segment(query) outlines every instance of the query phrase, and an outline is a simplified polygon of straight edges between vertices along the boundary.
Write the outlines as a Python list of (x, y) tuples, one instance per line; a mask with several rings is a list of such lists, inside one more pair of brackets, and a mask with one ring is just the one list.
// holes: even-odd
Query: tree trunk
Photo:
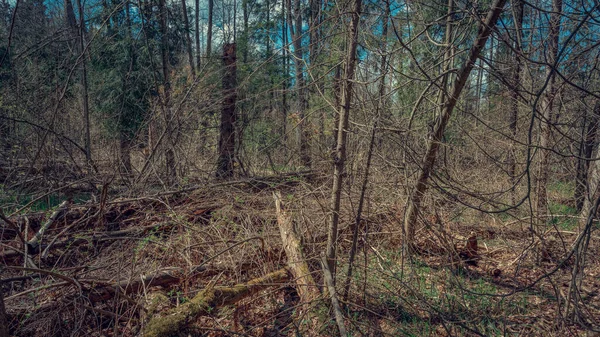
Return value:
[(560, 22), (562, 10), (562, 0), (552, 0), (552, 11), (550, 21), (549, 43), (548, 48), (549, 51), (547, 56), (548, 64), (546, 67), (546, 73), (549, 78), (547, 87), (543, 95), (540, 109), (541, 117), (540, 123), (541, 125), (540, 146), (539, 150), (541, 158), (538, 164), (537, 189), (537, 207), (538, 223), (541, 224), (545, 223), (548, 211), (547, 188), (549, 172), (549, 159), (551, 151), (547, 150), (551, 147), (552, 127), (554, 117), (553, 110), (553, 103), (556, 92), (555, 81), (555, 73), (553, 69), (557, 60), (558, 50), (558, 41), (560, 33)]
[(281, 106), (282, 119), (281, 136), (284, 152), (284, 159), (287, 155), (287, 128), (288, 106), (287, 98), (288, 94), (289, 85), (288, 84), (288, 76), (289, 72), (288, 67), (289, 62), (288, 37), (286, 21), (286, 1), (282, 1), (281, 8), (281, 24), (283, 45), (286, 47), (282, 49), (282, 63), (283, 79), (281, 83), (282, 89), (282, 108)]
[(248, 61), (249, 39), (249, 21), (248, 0), (242, 0), (243, 22), (243, 38), (242, 36), (243, 42), (243, 52), (242, 54), (243, 58), (243, 62), (245, 65)]
[(1, 285), (0, 287), (0, 337), (10, 337), (9, 330), (9, 323), (7, 315), (5, 310), (4, 297), (3, 287)]
[[(120, 113), (119, 145), (120, 169), (122, 169), (125, 176), (130, 176), (132, 172), (131, 157), (131, 152), (130, 150), (132, 137), (129, 128), (123, 108), (123, 103)], [(133, 44), (133, 36), (129, 2), (126, 2), (125, 7), (125, 11), (127, 30), (127, 34), (130, 42), (128, 51), (129, 65), (124, 71), (125, 72), (122, 76), (123, 93), (128, 90), (129, 82), (129, 77), (128, 73), (134, 70), (136, 60), (134, 47)]]
[(335, 282), (336, 268), (336, 253), (338, 234), (338, 227), (341, 195), (344, 167), (346, 159), (346, 148), (349, 119), (353, 90), (353, 83), (356, 65), (356, 54), (358, 42), (358, 33), (361, 11), (362, 0), (355, 0), (351, 12), (351, 21), (349, 31), (349, 38), (350, 42), (346, 57), (346, 69), (344, 79), (336, 148), (334, 154), (334, 161), (333, 184), (331, 195), (331, 210), (329, 221), (327, 248), (326, 254), (328, 267), (332, 274)]
[(223, 90), (223, 105), (221, 115), (219, 146), (219, 155), (216, 174), (218, 178), (228, 179), (232, 177), (234, 173), (235, 137), (235, 129), (236, 115), (235, 111), (236, 103), (236, 46), (235, 42), (223, 45), (223, 65), (225, 73), (222, 80)]
[(168, 49), (169, 51), (168, 39), (167, 10), (165, 0), (159, 0), (160, 29), (161, 31), (161, 51), (162, 67), (164, 91), (163, 96), (163, 109), (167, 143), (165, 153), (166, 175), (168, 182), (172, 183), (176, 177), (174, 146), (174, 132), (173, 123), (170, 106), (170, 87), (169, 60)]
[(289, 275), (287, 269), (281, 269), (244, 283), (238, 284), (231, 287), (209, 287), (200, 292), (189, 301), (177, 307), (170, 309), (163, 316), (157, 317), (152, 317), (144, 329), (144, 336), (151, 337), (173, 336), (190, 323), (195, 320), (200, 316), (214, 313), (218, 307), (234, 304), (243, 299), (256, 294), (261, 291), (274, 285), (283, 283), (289, 280)]
[(78, 26), (74, 12), (73, 4), (71, 0), (65, 0), (66, 21), (67, 25), (73, 36), (77, 36), (77, 46), (75, 49), (78, 55), (78, 58), (81, 58), (80, 62), (80, 82), (82, 93), (82, 107), (83, 113), (84, 137), (84, 145), (86, 160), (88, 164), (91, 164), (91, 146), (90, 129), (89, 112), (88, 95), (87, 74), (85, 52), (84, 32), (85, 34), (83, 9), (81, 0), (77, 1), (80, 19), (78, 28)]
[(196, 67), (200, 72), (201, 62), (201, 56), (200, 35), (200, 13), (199, 6), (200, 8), (199, 0), (195, 0), (195, 35), (196, 57)]
[(129, 176), (132, 172), (132, 168), (130, 150), (131, 142), (126, 131), (120, 131), (119, 147), (120, 167), (124, 172), (123, 172), (125, 176)]
[(212, 44), (213, 21), (214, 0), (208, 0), (208, 18), (207, 31), (206, 52), (206, 57), (209, 58), (212, 52), (211, 48)]
[(447, 0), (447, 14), (446, 19), (445, 42), (445, 48), (444, 59), (442, 63), (442, 82), (440, 86), (441, 90), (439, 92), (437, 100), (438, 100), (438, 107), (440, 115), (441, 115), (448, 93), (448, 87), (450, 79), (450, 75), (449, 70), (451, 66), (453, 55), (453, 50), (452, 46), (453, 42), (453, 20), (454, 4), (454, 0)]
[(515, 142), (511, 143), (508, 161), (509, 161), (509, 173), (511, 180), (512, 188), (512, 194), (511, 196), (513, 204), (516, 203), (516, 165), (517, 160), (516, 157), (515, 149), (514, 149), (517, 136), (518, 106), (519, 106), (519, 94), (521, 66), (521, 49), (523, 14), (523, 0), (513, 0), (513, 13), (515, 25), (515, 32), (516, 36), (514, 45), (515, 55), (515, 67), (513, 71), (513, 87), (511, 93), (511, 110), (509, 118), (509, 126), (511, 133), (511, 135)]
[(193, 55), (192, 50), (192, 44), (190, 34), (190, 28), (187, 10), (186, 0), (181, 0), (183, 18), (185, 31), (185, 37), (188, 56), (192, 78), (195, 79), (196, 75)]
[(595, 104), (594, 109), (586, 128), (586, 125), (583, 126), (585, 133), (581, 143), (580, 158), (578, 161), (576, 177), (576, 186), (574, 198), (576, 202), (577, 211), (582, 213), (583, 217), (587, 214), (582, 212), (584, 207), (585, 199), (586, 187), (588, 183), (588, 173), (590, 169), (590, 161), (592, 158), (594, 150), (597, 146), (597, 137), (600, 118), (600, 100), (597, 100)]
[(294, 226), (293, 220), (291, 219), (282, 202), (281, 193), (278, 191), (273, 193), (276, 207), (277, 221), (284, 249), (287, 259), (287, 264), (292, 274), (297, 285), (297, 291), (302, 303), (308, 304), (318, 299), (320, 295), (317, 287), (309, 268), (304, 255), (302, 241), (301, 237)]
[(91, 156), (91, 143), (90, 128), (89, 105), (88, 85), (87, 76), (87, 60), (85, 56), (86, 52), (85, 45), (85, 32), (86, 34), (85, 26), (83, 5), (81, 0), (77, 0), (79, 15), (79, 46), (81, 54), (81, 78), (80, 78), (82, 89), (82, 97), (83, 119), (85, 131), (85, 137), (84, 146), (86, 154), (86, 159), (88, 164), (91, 164), (92, 159)]
[(380, 66), (379, 95), (376, 105), (375, 121), (372, 126), (371, 135), (366, 161), (364, 175), (362, 180), (359, 200), (357, 208), (355, 220), (352, 227), (352, 243), (349, 256), (348, 268), (344, 285), (343, 300), (347, 302), (350, 287), (350, 283), (353, 271), (353, 265), (356, 254), (358, 242), (359, 231), (366, 192), (368, 186), (371, 163), (374, 149), (377, 127), (378, 123), (381, 118), (381, 111), (385, 105), (385, 90), (387, 67), (387, 40), (388, 24), (390, 13), (390, 4), (387, 0), (383, 21), (382, 38), (382, 54)]
[[(309, 33), (310, 42), (309, 43), (309, 55), (310, 61), (309, 74), (313, 75), (309, 79), (312, 83), (310, 92), (309, 93), (311, 97), (323, 91), (324, 86), (324, 82), (321, 76), (320, 66), (317, 66), (320, 48), (318, 48), (320, 39), (320, 23), (322, 3), (321, 0), (310, 0), (309, 3), (310, 14)], [(326, 109), (322, 109), (322, 114), (318, 120), (318, 124), (319, 144), (322, 146), (325, 142), (325, 131)]]
[(414, 250), (414, 241), (416, 224), (419, 214), (423, 197), (427, 189), (427, 184), (432, 170), (435, 164), (437, 155), (446, 127), (456, 105), (462, 91), (467, 81), (476, 61), (485, 45), (504, 7), (506, 0), (495, 0), (483, 24), (480, 28), (477, 36), (465, 62), (459, 71), (455, 82), (445, 103), (440, 117), (427, 147), (426, 153), (422, 163), (418, 179), (409, 199), (409, 203), (404, 218), (404, 226), (405, 242), (409, 250)]
[[(310, 135), (306, 124), (307, 120), (306, 112), (308, 109), (308, 100), (306, 94), (306, 89), (303, 64), (302, 33), (302, 29), (301, 0), (296, 0), (292, 14), (291, 0), (288, 0), (288, 24), (291, 36), (293, 42), (296, 78), (298, 118), (298, 127), (300, 154), (301, 163), (308, 168), (312, 167), (312, 162), (310, 152)], [(295, 17), (295, 24), (293, 19)]]

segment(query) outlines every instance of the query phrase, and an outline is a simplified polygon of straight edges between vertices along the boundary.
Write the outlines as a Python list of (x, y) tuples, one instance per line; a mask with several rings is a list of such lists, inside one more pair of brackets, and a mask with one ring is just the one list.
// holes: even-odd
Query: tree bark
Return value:
[(449, 69), (450, 69), (453, 57), (453, 50), (452, 46), (453, 42), (453, 20), (454, 4), (454, 0), (447, 0), (447, 10), (444, 47), (445, 47), (444, 59), (442, 63), (442, 82), (440, 86), (440, 90), (438, 96), (438, 105), (440, 116), (444, 107), (444, 103), (447, 99), (448, 91), (448, 87), (450, 79)]
[(294, 8), (293, 12), (291, 0), (287, 0), (288, 10), (288, 24), (294, 49), (295, 72), (297, 93), (298, 123), (298, 127), (300, 154), (301, 163), (308, 168), (312, 167), (312, 162), (310, 152), (310, 135), (307, 126), (307, 119), (306, 112), (308, 109), (308, 99), (306, 95), (306, 84), (304, 76), (302, 38), (302, 27), (301, 0), (296, 0), (294, 4)]
[(223, 104), (221, 116), (219, 143), (219, 155), (216, 174), (218, 178), (227, 179), (233, 177), (234, 172), (235, 138), (235, 130), (236, 114), (235, 110), (237, 97), (236, 92), (236, 43), (231, 43), (223, 45), (223, 60), (224, 74), (222, 83), (223, 87)]
[[(512, 138), (516, 141), (517, 135), (518, 108), (519, 104), (519, 93), (521, 69), (521, 56), (523, 12), (523, 0), (512, 0), (513, 4), (513, 14), (515, 25), (515, 35), (516, 35), (514, 44), (515, 58), (515, 64), (513, 72), (513, 87), (511, 93), (511, 110), (509, 118), (509, 126)], [(509, 173), (511, 180), (512, 188), (512, 194), (511, 196), (513, 204), (516, 203), (516, 192), (515, 188), (517, 183), (516, 178), (516, 163), (517, 161), (514, 142), (510, 145), (509, 159)]]
[(85, 135), (84, 146), (86, 154), (86, 159), (88, 164), (91, 164), (92, 159), (91, 156), (91, 142), (90, 127), (89, 102), (87, 72), (87, 60), (85, 56), (86, 52), (85, 43), (85, 32), (86, 34), (85, 26), (83, 5), (81, 0), (77, 0), (79, 15), (79, 47), (81, 54), (81, 78), (80, 78), (82, 89), (82, 99), (83, 119), (85, 131)]
[(390, 2), (386, 0), (386, 5), (381, 39), (382, 47), (382, 56), (380, 62), (379, 96), (376, 105), (376, 119), (372, 127), (370, 141), (366, 161), (364, 175), (361, 185), (360, 195), (356, 213), (356, 217), (352, 227), (352, 243), (349, 256), (348, 268), (344, 285), (343, 300), (347, 301), (350, 288), (350, 284), (354, 265), (353, 265), (356, 254), (358, 242), (359, 231), (366, 192), (368, 186), (371, 163), (374, 149), (377, 127), (378, 123), (381, 118), (381, 110), (383, 110), (385, 105), (385, 88), (387, 68), (387, 41), (388, 25), (390, 13)]
[(154, 317), (150, 320), (145, 328), (144, 336), (151, 337), (170, 336), (177, 333), (196, 317), (209, 314), (219, 307), (233, 304), (276, 284), (283, 283), (289, 279), (288, 273), (286, 269), (281, 269), (259, 278), (254, 279), (246, 283), (240, 284), (230, 287), (210, 287), (200, 292), (188, 302), (170, 310), (164, 316), (158, 317)]
[(186, 2), (185, 0), (181, 0), (183, 18), (185, 31), (186, 49), (187, 50), (190, 67), (191, 74), (193, 79), (195, 79), (196, 75), (194, 60), (192, 50), (192, 43), (190, 35), (190, 27), (189, 22)]
[(335, 283), (336, 267), (336, 254), (341, 193), (345, 162), (346, 160), (346, 147), (350, 113), (353, 90), (353, 82), (355, 74), (356, 65), (358, 38), (358, 32), (360, 20), (362, 0), (354, 0), (351, 12), (351, 21), (349, 29), (349, 43), (346, 59), (346, 68), (342, 96), (336, 148), (334, 154), (334, 160), (333, 185), (331, 193), (331, 211), (329, 219), (328, 237), (326, 254), (328, 267), (332, 274)]
[(293, 223), (283, 206), (280, 193), (276, 191), (273, 195), (276, 205), (277, 221), (280, 231), (284, 250), (287, 258), (287, 264), (292, 274), (297, 285), (297, 291), (302, 303), (310, 303), (319, 298), (320, 294), (309, 268), (304, 255), (303, 250), (302, 240)]
[(9, 330), (9, 323), (7, 315), (5, 309), (4, 298), (4, 294), (2, 285), (0, 282), (0, 337), (10, 337)]
[(286, 21), (286, 2), (282, 0), (281, 9), (281, 25), (283, 45), (287, 47), (282, 49), (282, 62), (283, 80), (281, 81), (282, 97), (282, 105), (281, 109), (282, 119), (281, 136), (283, 147), (283, 152), (284, 156), (287, 156), (287, 129), (288, 107), (288, 103), (287, 99), (289, 86), (288, 81), (288, 77), (289, 69), (288, 71), (289, 60), (288, 39), (288, 35)]
[(209, 58), (212, 52), (212, 42), (213, 22), (214, 0), (208, 0), (208, 16), (207, 31), (206, 52), (206, 57)]
[(200, 13), (199, 6), (200, 8), (199, 0), (195, 0), (195, 35), (196, 57), (196, 67), (200, 72), (201, 62), (201, 56), (200, 35)]
[(436, 161), (438, 151), (447, 125), (457, 103), (461, 93), (467, 81), (476, 61), (485, 45), (504, 7), (506, 0), (495, 0), (483, 24), (480, 28), (476, 38), (465, 62), (459, 71), (455, 82), (446, 101), (441, 114), (431, 138), (428, 144), (425, 156), (422, 163), (418, 179), (412, 192), (409, 198), (409, 203), (404, 216), (404, 227), (405, 243), (409, 251), (414, 249), (414, 243), (416, 223), (419, 215), (422, 200), (427, 189), (427, 183)]
[(536, 186), (538, 223), (541, 224), (545, 223), (548, 211), (547, 188), (549, 172), (549, 159), (551, 151), (547, 150), (551, 147), (552, 131), (552, 126), (554, 117), (553, 108), (553, 102), (556, 94), (555, 79), (555, 73), (552, 68), (556, 66), (558, 51), (558, 43), (560, 32), (560, 24), (562, 9), (562, 0), (552, 0), (552, 11), (550, 21), (550, 27), (549, 38), (546, 73), (549, 78), (547, 86), (542, 99), (540, 110), (541, 115), (540, 122), (541, 126), (540, 145), (539, 151), (541, 157), (538, 164), (537, 186)]
[[(583, 126), (584, 132), (583, 138), (581, 143), (580, 156), (581, 157), (578, 161), (576, 177), (576, 186), (574, 198), (576, 202), (577, 211), (581, 212), (583, 208), (590, 164), (594, 150), (597, 146), (597, 137), (600, 118), (600, 100), (597, 100), (586, 127), (585, 123)], [(584, 216), (586, 213), (582, 213)]]
[(80, 79), (79, 77), (82, 93), (81, 99), (82, 101), (83, 120), (84, 130), (84, 145), (86, 160), (88, 164), (91, 164), (91, 142), (90, 131), (89, 108), (87, 77), (87, 71), (85, 53), (85, 48), (84, 37), (85, 31), (83, 9), (81, 0), (77, 0), (79, 16), (79, 27), (75, 16), (73, 4), (71, 0), (65, 0), (66, 23), (73, 36), (77, 36), (77, 46), (75, 49), (78, 55), (78, 58), (81, 58), (80, 63)]
[(174, 148), (174, 132), (172, 116), (170, 106), (170, 97), (171, 93), (170, 82), (169, 56), (167, 15), (167, 10), (165, 0), (159, 0), (159, 8), (161, 39), (161, 52), (164, 93), (163, 94), (163, 109), (167, 143), (166, 146), (165, 155), (166, 173), (167, 181), (171, 183), (176, 179), (176, 174)]

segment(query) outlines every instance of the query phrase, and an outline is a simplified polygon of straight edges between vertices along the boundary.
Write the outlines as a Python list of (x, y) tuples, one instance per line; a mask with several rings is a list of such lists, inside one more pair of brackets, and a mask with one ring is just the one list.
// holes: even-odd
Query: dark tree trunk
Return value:
[(553, 68), (557, 60), (558, 52), (558, 46), (560, 31), (560, 23), (562, 11), (562, 0), (553, 0), (552, 3), (553, 8), (551, 13), (549, 39), (546, 74), (549, 78), (548, 84), (542, 98), (540, 109), (541, 132), (540, 139), (540, 159), (538, 163), (537, 186), (537, 212), (539, 223), (541, 224), (545, 223), (548, 211), (547, 188), (549, 172), (549, 161), (551, 151), (547, 150), (551, 147), (552, 130), (552, 126), (554, 118), (553, 107), (554, 99), (556, 94), (555, 75)]
[(214, 8), (214, 0), (208, 0), (208, 18), (207, 31), (206, 50), (206, 54), (207, 58), (210, 58), (212, 45), (213, 14)]
[[(515, 24), (515, 30), (516, 34), (514, 46), (515, 54), (515, 66), (513, 74), (513, 86), (511, 94), (511, 110), (509, 118), (509, 125), (512, 137), (516, 140), (517, 136), (518, 107), (519, 103), (519, 94), (521, 66), (521, 47), (523, 15), (523, 0), (513, 0), (513, 12)], [(511, 178), (512, 188), (512, 200), (514, 204), (516, 201), (516, 193), (515, 188), (517, 183), (516, 178), (516, 155), (514, 145), (511, 145), (509, 156), (509, 173)]]
[[(129, 176), (132, 172), (130, 149), (131, 145), (131, 136), (128, 123), (126, 121), (128, 117), (123, 109), (120, 111), (120, 124), (119, 147), (120, 167), (124, 172), (124, 176)], [(125, 10), (127, 29), (127, 33), (130, 43), (128, 52), (129, 62), (128, 67), (124, 69), (125, 73), (122, 77), (123, 92), (128, 91), (129, 81), (129, 73), (134, 69), (136, 60), (135, 51), (133, 44), (133, 36), (129, 1), (125, 5)]]
[(183, 18), (185, 30), (186, 50), (187, 50), (190, 68), (191, 73), (193, 78), (195, 79), (196, 75), (193, 55), (192, 50), (192, 43), (190, 35), (190, 27), (189, 22), (186, 2), (185, 0), (181, 0)]
[(163, 102), (164, 120), (166, 131), (166, 137), (167, 141), (165, 153), (166, 175), (167, 181), (171, 183), (175, 180), (176, 176), (174, 146), (174, 133), (173, 122), (170, 107), (170, 85), (169, 62), (170, 64), (169, 56), (167, 14), (167, 10), (165, 0), (159, 0), (160, 29), (161, 31), (161, 50), (162, 68), (164, 89)]
[(84, 18), (84, 10), (81, 0), (77, 0), (79, 15), (79, 46), (81, 54), (81, 78), (80, 78), (82, 89), (82, 97), (83, 119), (85, 131), (85, 139), (84, 144), (86, 155), (87, 164), (91, 164), (91, 141), (90, 128), (89, 105), (88, 85), (87, 74), (87, 61), (85, 56), (86, 52), (85, 45), (85, 34), (86, 32)]
[(195, 0), (195, 34), (196, 56), (196, 66), (198, 70), (199, 71), (200, 71), (201, 63), (201, 58), (200, 37), (200, 27), (199, 23), (200, 21), (199, 0)]
[(281, 134), (282, 142), (284, 150), (284, 155), (288, 154), (287, 153), (287, 120), (288, 104), (287, 99), (289, 86), (288, 83), (288, 78), (287, 74), (289, 73), (288, 65), (289, 63), (288, 38), (286, 20), (286, 1), (282, 1), (281, 16), (281, 23), (283, 44), (286, 48), (282, 48), (282, 63), (283, 79), (281, 83), (282, 91), (282, 105), (281, 109), (282, 117), (282, 123)]
[(4, 292), (0, 282), (0, 337), (10, 337), (9, 330), (9, 323), (7, 315), (5, 310), (4, 297)]
[(248, 4), (248, 0), (242, 0), (243, 20), (243, 49), (243, 60), (242, 60), (244, 64), (248, 62), (249, 39), (249, 17)]
[(299, 137), (300, 157), (301, 163), (308, 168), (312, 167), (312, 162), (310, 152), (310, 135), (306, 123), (307, 118), (306, 113), (308, 109), (308, 101), (306, 93), (306, 84), (304, 76), (302, 38), (302, 27), (301, 0), (295, 0), (293, 12), (291, 6), (291, 0), (288, 0), (288, 25), (289, 25), (294, 49), (295, 71), (296, 79), (297, 99), (298, 117), (299, 121), (298, 128)]
[(416, 224), (420, 211), (421, 203), (427, 189), (429, 178), (435, 164), (442, 139), (448, 123), (464, 87), (474, 66), (475, 61), (479, 56), (499, 17), (507, 0), (496, 0), (492, 5), (485, 20), (480, 27), (478, 35), (473, 43), (467, 58), (458, 73), (455, 81), (443, 108), (442, 113), (435, 127), (432, 137), (428, 143), (426, 153), (421, 166), (418, 179), (410, 196), (408, 206), (404, 218), (404, 227), (405, 243), (410, 251), (414, 250), (414, 243)]
[(580, 158), (578, 161), (576, 179), (575, 197), (577, 210), (580, 213), (583, 208), (585, 197), (586, 187), (588, 179), (588, 174), (591, 160), (593, 156), (593, 152), (597, 145), (597, 138), (600, 115), (600, 101), (597, 101), (595, 105), (586, 127), (585, 122), (583, 126), (585, 132), (580, 147)]
[(216, 174), (218, 178), (222, 178), (226, 179), (232, 177), (234, 173), (235, 137), (235, 130), (236, 114), (235, 110), (237, 97), (236, 92), (236, 43), (228, 43), (223, 46), (223, 55), (222, 57), (224, 69), (223, 83), (223, 103), (221, 117), (220, 129), (217, 170)]

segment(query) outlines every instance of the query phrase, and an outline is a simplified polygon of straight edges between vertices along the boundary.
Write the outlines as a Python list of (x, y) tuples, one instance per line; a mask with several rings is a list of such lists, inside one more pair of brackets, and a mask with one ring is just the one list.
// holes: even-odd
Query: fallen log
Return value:
[(149, 337), (169, 336), (174, 334), (182, 329), (193, 319), (199, 316), (209, 314), (219, 307), (236, 303), (242, 299), (257, 293), (268, 287), (288, 281), (289, 277), (287, 269), (281, 269), (259, 278), (254, 279), (246, 283), (240, 284), (230, 287), (210, 287), (199, 293), (189, 302), (170, 310), (164, 316), (155, 316), (151, 318), (144, 330), (144, 336)]
[[(181, 268), (174, 268), (164, 269), (149, 275), (137, 278), (135, 281), (128, 280), (124, 280), (113, 282), (104, 280), (86, 279), (80, 279), (76, 280), (63, 276), (61, 277), (69, 281), (63, 285), (75, 283), (85, 284), (83, 292), (91, 302), (98, 302), (105, 301), (115, 296), (118, 292), (126, 295), (140, 292), (145, 288), (160, 286), (167, 286), (181, 282), (183, 277), (187, 277), (194, 274), (203, 273), (203, 277), (219, 273), (215, 270), (208, 270), (203, 266), (198, 266), (187, 272)], [(52, 310), (58, 306), (62, 301), (54, 301), (44, 304), (37, 308), (35, 312), (42, 312)], [(80, 294), (63, 296), (62, 302), (71, 302)], [(58, 274), (44, 270), (44, 273), (50, 273), (55, 276)], [(24, 295), (30, 292), (28, 290), (17, 295)], [(23, 269), (22, 267), (8, 267)], [(16, 294), (10, 297), (15, 298)]]
[[(72, 237), (52, 244), (52, 249), (62, 248), (62, 247), (82, 244), (86, 244), (90, 242), (94, 242), (101, 241), (112, 238), (125, 236), (133, 234), (140, 234), (148, 230), (170, 225), (172, 223), (158, 223), (142, 227), (134, 227), (123, 230), (110, 232), (106, 232), (94, 234), (88, 237), (81, 236), (81, 232), (78, 237)], [(0, 259), (10, 259), (22, 256), (22, 252), (16, 250), (8, 249), (1, 253), (0, 254)], [(36, 250), (36, 252), (43, 251), (49, 246), (46, 245), (41, 245), (40, 249)]]
[[(93, 302), (105, 301), (113, 297), (120, 291), (126, 294), (141, 292), (140, 291), (145, 288), (159, 286), (166, 286), (178, 283), (182, 281), (182, 276), (185, 276), (185, 270), (178, 268), (172, 268), (170, 269), (162, 270), (154, 274), (143, 277), (135, 281), (125, 280), (113, 283), (105, 282), (100, 282), (101, 287), (95, 287), (89, 291), (88, 298)], [(203, 272), (207, 270), (204, 266), (199, 266), (191, 269), (190, 275)]]
[(39, 247), (40, 241), (44, 234), (47, 229), (57, 220), (63, 215), (65, 210), (69, 207), (72, 202), (70, 200), (66, 200), (60, 204), (57, 210), (53, 212), (50, 218), (44, 223), (36, 234), (32, 239), (27, 242), (29, 252), (37, 252)]
[(277, 221), (279, 227), (285, 253), (287, 257), (287, 263), (297, 285), (297, 291), (300, 298), (303, 303), (309, 303), (321, 297), (304, 256), (301, 238), (289, 216), (283, 206), (280, 191), (272, 193), (276, 203)]

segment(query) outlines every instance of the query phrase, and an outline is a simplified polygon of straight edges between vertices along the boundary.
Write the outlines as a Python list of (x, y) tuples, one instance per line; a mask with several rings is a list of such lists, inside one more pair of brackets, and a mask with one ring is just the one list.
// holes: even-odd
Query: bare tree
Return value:
[(419, 214), (423, 197), (427, 189), (427, 184), (436, 161), (437, 155), (443, 136), (444, 132), (464, 87), (467, 81), (476, 61), (485, 45), (488, 38), (490, 36), (507, 0), (495, 0), (485, 20), (480, 27), (478, 34), (463, 65), (459, 71), (455, 82), (449, 93), (449, 96), (442, 109), (442, 112), (437, 121), (434, 131), (428, 144), (425, 156), (423, 160), (417, 182), (409, 198), (409, 203), (404, 216), (404, 226), (405, 242), (409, 250), (413, 250), (416, 224)]
[(199, 0), (195, 0), (195, 35), (196, 57), (196, 66), (200, 71), (201, 63), (201, 56), (200, 35), (200, 7)]
[(192, 50), (192, 44), (190, 34), (190, 28), (187, 9), (186, 1), (182, 0), (181, 2), (183, 19), (185, 31), (186, 50), (187, 50), (190, 69), (193, 78), (195, 78), (196, 74), (193, 55)]
[(346, 58), (346, 68), (344, 76), (340, 114), (337, 137), (337, 143), (334, 155), (333, 187), (331, 193), (331, 210), (329, 221), (328, 235), (326, 256), (328, 267), (332, 274), (335, 282), (336, 260), (336, 253), (341, 194), (344, 169), (346, 158), (346, 146), (350, 112), (353, 93), (353, 82), (355, 74), (358, 40), (358, 32), (360, 20), (362, 0), (354, 0), (350, 14), (351, 16), (351, 21), (348, 34), (349, 36), (349, 43)]
[(0, 337), (10, 337), (9, 330), (9, 324), (5, 309), (4, 300), (4, 292), (2, 286), (0, 286)]
[(299, 118), (298, 128), (300, 152), (300, 159), (302, 164), (310, 169), (312, 162), (310, 152), (310, 135), (306, 125), (307, 118), (306, 114), (308, 107), (308, 98), (306, 94), (306, 85), (304, 73), (304, 65), (302, 41), (302, 23), (301, 0), (295, 0), (293, 12), (292, 9), (292, 4), (291, 0), (287, 0), (288, 12), (288, 24), (293, 46), (293, 53), (295, 64), (295, 69), (297, 94), (297, 98), (298, 120)]
[(209, 58), (212, 52), (213, 27), (213, 20), (214, 4), (214, 0), (208, 0), (208, 16), (207, 31), (206, 50), (206, 54), (207, 58)]
[[(511, 135), (515, 140), (517, 136), (518, 106), (519, 108), (519, 91), (521, 72), (521, 56), (522, 36), (523, 14), (523, 9), (524, 5), (522, 0), (513, 0), (512, 4), (515, 34), (514, 41), (515, 63), (513, 72), (511, 97), (512, 99), (509, 120)], [(513, 193), (512, 194), (512, 200), (514, 204), (516, 201), (516, 193), (515, 189), (516, 181), (516, 154), (514, 149), (514, 145), (512, 145), (509, 155), (509, 172), (511, 179)]]
[(549, 157), (552, 152), (547, 150), (552, 146), (551, 142), (552, 136), (552, 126), (554, 118), (553, 109), (553, 104), (556, 93), (555, 78), (555, 69), (558, 52), (558, 41), (560, 33), (560, 22), (562, 14), (562, 0), (552, 0), (552, 11), (550, 19), (549, 40), (547, 54), (547, 63), (546, 72), (548, 79), (548, 84), (542, 98), (540, 109), (540, 121), (541, 125), (540, 146), (540, 159), (538, 163), (537, 182), (536, 186), (537, 204), (537, 213), (540, 218), (538, 222), (542, 223), (546, 220), (541, 220), (548, 212), (547, 188), (549, 171)]
[(580, 157), (577, 162), (576, 185), (574, 198), (576, 202), (577, 211), (581, 212), (583, 208), (585, 199), (586, 188), (588, 181), (588, 174), (590, 166), (590, 160), (592, 160), (594, 150), (597, 146), (597, 139), (600, 115), (600, 100), (596, 100), (593, 110), (591, 114), (586, 114), (586, 117), (582, 126), (583, 132), (583, 138), (580, 145), (580, 149), (579, 153)]
[(167, 141), (165, 153), (167, 181), (172, 182), (176, 176), (174, 146), (174, 132), (173, 123), (170, 105), (171, 95), (170, 70), (169, 63), (170, 63), (168, 54), (169, 48), (167, 16), (167, 10), (165, 0), (159, 0), (159, 10), (161, 38), (161, 55), (164, 92), (162, 104)]

